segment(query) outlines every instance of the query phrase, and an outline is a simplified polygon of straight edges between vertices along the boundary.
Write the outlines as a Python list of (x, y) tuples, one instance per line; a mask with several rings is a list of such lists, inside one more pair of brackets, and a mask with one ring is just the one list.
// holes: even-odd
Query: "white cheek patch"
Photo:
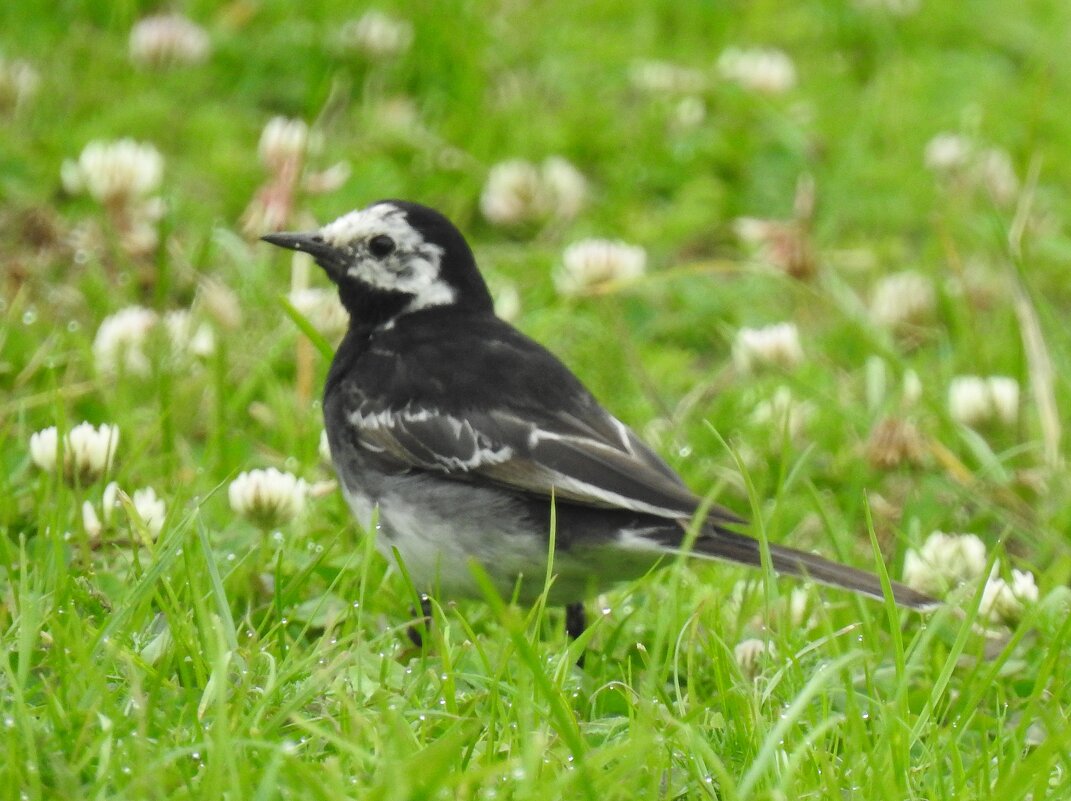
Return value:
[[(406, 311), (453, 303), (456, 299), (456, 290), (441, 278), (440, 270), (443, 248), (433, 243), (427, 242), (419, 232), (409, 224), (402, 209), (390, 203), (382, 203), (369, 208), (352, 212), (323, 227), (320, 233), (326, 242), (341, 249), (349, 249), (354, 261), (347, 271), (348, 275), (369, 285), (380, 289), (412, 295), (413, 299), (407, 307)], [(388, 257), (380, 259), (365, 255), (358, 243), (363, 243), (379, 235), (389, 236), (395, 242), (395, 251)]]

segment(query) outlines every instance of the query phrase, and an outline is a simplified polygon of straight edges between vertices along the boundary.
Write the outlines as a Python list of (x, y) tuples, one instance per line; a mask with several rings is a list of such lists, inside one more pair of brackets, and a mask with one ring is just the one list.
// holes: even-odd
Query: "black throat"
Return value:
[(413, 299), (412, 295), (405, 293), (371, 288), (344, 282), (339, 288), (339, 296), (350, 317), (350, 327), (370, 331), (387, 323), (402, 314), (405, 308)]

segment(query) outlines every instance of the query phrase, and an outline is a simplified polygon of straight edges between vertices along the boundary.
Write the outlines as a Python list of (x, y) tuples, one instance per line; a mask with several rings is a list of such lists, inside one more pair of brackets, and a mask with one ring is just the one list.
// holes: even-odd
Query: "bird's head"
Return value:
[(315, 231), (300, 233), (285, 232), (266, 235), (261, 238), (274, 245), (310, 254), (337, 286), (343, 303), (358, 324), (373, 326), (382, 324), (406, 313), (437, 306), (450, 306), (473, 311), (491, 311), (491, 297), (475, 263), (473, 255), (463, 236), (447, 218), (433, 209), (406, 201), (384, 200), (347, 214)]

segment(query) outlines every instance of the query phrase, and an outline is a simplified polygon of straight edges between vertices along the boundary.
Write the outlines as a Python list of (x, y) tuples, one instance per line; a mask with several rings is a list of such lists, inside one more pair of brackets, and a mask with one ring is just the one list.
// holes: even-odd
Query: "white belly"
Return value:
[[(445, 598), (483, 596), (472, 569), (473, 562), (477, 564), (491, 577), (498, 592), (507, 599), (512, 596), (518, 578), (523, 576), (522, 597), (530, 600), (543, 590), (549, 538), (537, 531), (517, 531), (518, 515), (510, 501), (499, 493), (478, 491), (466, 486), (463, 495), (467, 502), (458, 503), (454, 494), (450, 507), (444, 507), (444, 497), (435, 495), (434, 488), (415, 486), (410, 483), (403, 492), (385, 494), (376, 505), (366, 494), (350, 489), (344, 490), (346, 500), (361, 526), (376, 538), (376, 548), (393, 564), (400, 557), (417, 590), (441, 595)], [(419, 489), (430, 489), (432, 494), (422, 493)]]

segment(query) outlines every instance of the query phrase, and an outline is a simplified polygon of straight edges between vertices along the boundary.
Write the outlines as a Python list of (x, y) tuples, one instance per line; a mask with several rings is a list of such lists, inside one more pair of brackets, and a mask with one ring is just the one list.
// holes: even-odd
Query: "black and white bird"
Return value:
[[(411, 202), (386, 200), (352, 212), (310, 233), (275, 233), (262, 238), (269, 243), (310, 254), (337, 286), (351, 323), (329, 369), (323, 405), (328, 442), (343, 493), (359, 523), (367, 529), (378, 509), (377, 547), (390, 559), (397, 550), (418, 589), (450, 596), (480, 596), (469, 562), (478, 562), (507, 598), (518, 588), (521, 600), (534, 598), (544, 589), (553, 505), (555, 544), (550, 602), (570, 605), (569, 626), (572, 635), (583, 627), (581, 599), (614, 583), (638, 577), (680, 549), (701, 501), (657, 454), (601, 405), (570, 370), (550, 352), (495, 315), (491, 297), (464, 237), (442, 213)], [(816, 555), (770, 543), (769, 554), (772, 569), (877, 598), (885, 597), (878, 577)], [(726, 509), (708, 509), (691, 555), (755, 566), (762, 565), (759, 542), (734, 530), (743, 522)], [(904, 607), (923, 608), (936, 603), (930, 597), (894, 582), (893, 598)]]

